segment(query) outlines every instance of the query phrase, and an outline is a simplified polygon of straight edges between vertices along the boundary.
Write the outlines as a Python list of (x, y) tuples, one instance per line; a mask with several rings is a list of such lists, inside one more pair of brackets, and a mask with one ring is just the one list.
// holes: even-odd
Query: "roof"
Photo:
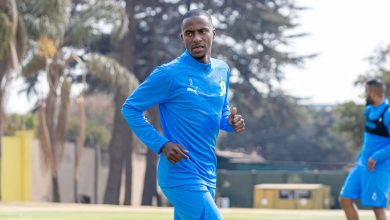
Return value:
[(216, 152), (217, 156), (223, 157), (229, 159), (230, 162), (233, 163), (262, 163), (266, 161), (263, 157), (255, 152), (249, 154), (241, 152), (237, 152), (225, 150), (217, 150)]
[(299, 189), (304, 190), (317, 189), (322, 188), (327, 185), (319, 184), (259, 184), (254, 186), (255, 189), (289, 189), (294, 190)]

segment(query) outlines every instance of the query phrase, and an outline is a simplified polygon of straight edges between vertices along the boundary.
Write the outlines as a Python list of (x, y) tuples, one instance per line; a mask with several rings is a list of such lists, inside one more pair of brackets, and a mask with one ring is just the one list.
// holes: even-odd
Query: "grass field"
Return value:
[[(79, 220), (77, 219), (86, 220), (173, 220), (173, 211), (171, 208), (137, 207), (109, 206), (110, 205), (88, 205), (66, 204), (8, 204), (0, 203), (0, 220), (7, 220)], [(225, 220), (345, 220), (342, 210), (274, 210), (252, 209), (222, 209)], [(374, 219), (373, 211), (360, 211), (361, 220), (365, 220)]]

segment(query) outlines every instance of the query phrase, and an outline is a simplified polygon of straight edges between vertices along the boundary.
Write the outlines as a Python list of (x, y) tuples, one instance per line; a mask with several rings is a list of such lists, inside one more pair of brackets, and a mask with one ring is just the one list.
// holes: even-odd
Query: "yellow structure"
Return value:
[(257, 208), (282, 209), (327, 209), (331, 206), (330, 187), (325, 185), (319, 184), (260, 184), (254, 186), (254, 207)]
[(1, 174), (1, 187), (2, 201), (31, 201), (32, 197), (32, 147), (33, 131), (19, 131), (12, 137), (3, 137), (2, 142)]

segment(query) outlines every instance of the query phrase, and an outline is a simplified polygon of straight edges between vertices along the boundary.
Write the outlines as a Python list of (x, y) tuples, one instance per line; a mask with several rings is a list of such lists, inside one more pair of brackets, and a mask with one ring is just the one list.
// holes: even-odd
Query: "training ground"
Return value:
[[(36, 204), (24, 203), (0, 203), (0, 219), (3, 220), (88, 220), (173, 220), (173, 208), (142, 207), (128, 207), (122, 206), (100, 205), (59, 204), (43, 203)], [(345, 220), (343, 210), (296, 210), (244, 209), (233, 208), (229, 209), (221, 209), (225, 220)], [(375, 219), (372, 211), (367, 210), (363, 210), (359, 212), (362, 220)]]

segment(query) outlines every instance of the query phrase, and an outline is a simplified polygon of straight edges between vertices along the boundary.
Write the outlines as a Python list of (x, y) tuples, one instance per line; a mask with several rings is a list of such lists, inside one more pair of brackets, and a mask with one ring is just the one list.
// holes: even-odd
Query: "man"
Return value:
[[(147, 79), (127, 99), (122, 108), (122, 113), (127, 122), (137, 136), (152, 150), (158, 154), (163, 154), (159, 159), (157, 179), (162, 191), (174, 207), (174, 220), (223, 219), (214, 202), (216, 183), (216, 163), (215, 144), (220, 129), (232, 132), (241, 132), (246, 128), (243, 118), (237, 114), (237, 109), (233, 108), (231, 112), (228, 106), (229, 67), (223, 61), (211, 58), (212, 43), (216, 33), (212, 23), (211, 16), (205, 11), (197, 9), (188, 12), (183, 16), (181, 26), (181, 37), (186, 49), (182, 55), (168, 63), (157, 67)], [(164, 136), (160, 135), (148, 122), (143, 116), (143, 112), (155, 104), (159, 104), (159, 110)]]
[(367, 101), (367, 105), (365, 113), (366, 117), (364, 137), (362, 150), (359, 155), (355, 166), (348, 176), (340, 193), (340, 202), (348, 220), (359, 220), (357, 209), (354, 200), (360, 198), (363, 205), (372, 207), (377, 220), (386, 220), (385, 209), (387, 205), (387, 198), (390, 180), (390, 140), (389, 136), (390, 120), (389, 104), (387, 99), (385, 99), (385, 85), (382, 81), (374, 79), (366, 82), (365, 89), (365, 94)]

